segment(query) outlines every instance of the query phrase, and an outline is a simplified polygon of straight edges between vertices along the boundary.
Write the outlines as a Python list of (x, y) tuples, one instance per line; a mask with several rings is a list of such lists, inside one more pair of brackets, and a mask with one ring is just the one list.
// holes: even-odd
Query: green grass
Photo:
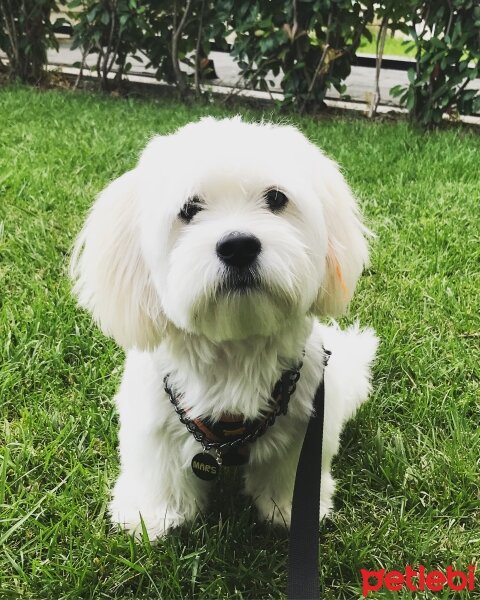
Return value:
[[(204, 114), (228, 115), (227, 109), (215, 107), (188, 108), (170, 101), (138, 101), (109, 98), (91, 94), (6, 87), (0, 90), (0, 452), (0, 599), (157, 598), (245, 599), (282, 597), (285, 586), (286, 536), (258, 523), (255, 510), (238, 495), (239, 474), (231, 473), (218, 486), (211, 511), (156, 545), (133, 543), (126, 534), (111, 532), (106, 513), (109, 486), (117, 474), (117, 420), (112, 399), (121, 375), (123, 354), (92, 325), (88, 316), (76, 309), (65, 273), (68, 251), (94, 196), (108, 181), (134, 165), (138, 153), (153, 132), (167, 132)], [(480, 557), (480, 443), (478, 294), (480, 281), (478, 160), (480, 145), (478, 133), (459, 127), (423, 135), (403, 122), (372, 122), (349, 118), (321, 121), (291, 118), (341, 164), (378, 239), (373, 243), (371, 267), (363, 277), (346, 323), (357, 317), (375, 327), (381, 340), (371, 399), (346, 429), (334, 472), (339, 482), (334, 519), (322, 525), (321, 572), (324, 597), (332, 600), (360, 598), (360, 568), (404, 569), (406, 564), (444, 568), (451, 563), (462, 569)], [(245, 110), (247, 118), (276, 116)], [(376, 598), (408, 598), (408, 594), (394, 593)], [(424, 598), (447, 598), (444, 594), (424, 594)], [(476, 598), (465, 591), (460, 598)]]
[[(405, 58), (415, 58), (415, 50), (412, 39), (409, 44), (405, 44), (403, 39), (398, 37), (392, 37), (391, 33), (388, 31), (385, 41), (384, 52), (384, 56), (397, 56)], [(372, 34), (372, 42), (363, 37), (360, 46), (356, 52), (360, 54), (376, 54), (376, 46), (379, 27), (377, 26), (369, 26), (368, 28)]]

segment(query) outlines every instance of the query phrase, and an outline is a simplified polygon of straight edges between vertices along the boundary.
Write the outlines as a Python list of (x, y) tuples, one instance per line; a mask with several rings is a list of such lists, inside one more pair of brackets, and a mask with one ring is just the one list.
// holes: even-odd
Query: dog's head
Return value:
[(90, 311), (105, 333), (113, 336), (123, 347), (151, 348), (158, 344), (168, 323), (190, 333), (201, 334), (214, 341), (242, 339), (254, 335), (268, 336), (285, 327), (292, 319), (310, 312), (319, 315), (335, 315), (344, 312), (367, 259), (366, 229), (360, 221), (356, 203), (336, 164), (329, 160), (294, 127), (245, 123), (239, 118), (220, 120), (209, 118), (185, 126), (172, 135), (155, 137), (147, 146), (135, 168), (110, 184), (99, 196), (76, 243), (72, 259), (72, 272), (79, 303)]

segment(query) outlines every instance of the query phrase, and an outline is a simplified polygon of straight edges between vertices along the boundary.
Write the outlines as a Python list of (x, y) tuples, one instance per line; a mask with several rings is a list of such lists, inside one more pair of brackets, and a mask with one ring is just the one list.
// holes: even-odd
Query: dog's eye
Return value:
[(287, 196), (282, 192), (277, 189), (271, 189), (265, 192), (265, 200), (269, 208), (274, 212), (279, 211), (285, 207), (288, 202)]
[(194, 216), (204, 208), (200, 200), (196, 195), (187, 201), (180, 211), (179, 216), (183, 221), (187, 223), (191, 221)]

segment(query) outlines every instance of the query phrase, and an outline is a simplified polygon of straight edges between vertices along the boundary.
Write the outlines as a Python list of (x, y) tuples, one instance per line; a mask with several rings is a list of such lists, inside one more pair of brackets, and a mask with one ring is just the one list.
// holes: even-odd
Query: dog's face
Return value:
[(111, 184), (99, 197), (78, 240), (73, 259), (73, 270), (80, 302), (91, 311), (105, 331), (125, 346), (151, 347), (157, 344), (167, 323), (194, 334), (201, 334), (216, 342), (273, 334), (302, 314), (336, 314), (346, 307), (367, 258), (366, 231), (359, 220), (355, 202), (337, 167), (294, 128), (243, 123), (239, 118), (218, 121), (209, 118), (182, 128), (173, 135), (154, 138), (145, 149), (136, 168)]
[(186, 127), (174, 136), (154, 140), (146, 150), (139, 165), (139, 184), (141, 208), (141, 241), (143, 253), (165, 316), (177, 326), (190, 332), (201, 333), (217, 341), (272, 334), (295, 314), (307, 312), (314, 301), (325, 274), (325, 257), (327, 250), (327, 235), (322, 208), (300, 156), (296, 156), (291, 130), (246, 124), (238, 120), (224, 121), (205, 120)]

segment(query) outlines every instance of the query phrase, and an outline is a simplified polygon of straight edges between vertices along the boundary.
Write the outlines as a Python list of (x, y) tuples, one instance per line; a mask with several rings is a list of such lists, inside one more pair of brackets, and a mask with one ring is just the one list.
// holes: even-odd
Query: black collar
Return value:
[[(300, 360), (296, 367), (283, 372), (281, 377), (274, 386), (269, 403), (270, 410), (263, 416), (253, 420), (244, 419), (243, 415), (225, 415), (219, 420), (214, 420), (209, 417), (192, 419), (188, 417), (188, 410), (181, 407), (179, 401), (182, 395), (176, 394), (169, 385), (169, 375), (164, 376), (164, 388), (181, 421), (187, 429), (202, 446), (203, 452), (214, 450), (219, 464), (232, 465), (245, 463), (248, 459), (247, 445), (253, 442), (265, 433), (268, 428), (274, 424), (276, 417), (287, 413), (289, 401), (296, 388), (304, 361)], [(332, 351), (324, 349), (323, 366), (327, 366)]]
[[(254, 420), (244, 419), (242, 415), (222, 415), (221, 420), (214, 420), (209, 417), (192, 419), (188, 417), (188, 411), (180, 406), (179, 401), (182, 397), (174, 392), (169, 384), (169, 374), (164, 377), (164, 387), (181, 421), (195, 438), (201, 444), (204, 451), (214, 450), (222, 456), (225, 465), (232, 457), (231, 452), (235, 453), (235, 465), (239, 459), (237, 455), (239, 450), (258, 439), (275, 421), (277, 416), (286, 414), (290, 398), (296, 388), (303, 362), (301, 360), (296, 367), (283, 372), (281, 377), (274, 386), (269, 403), (269, 410), (265, 415)], [(247, 461), (242, 459), (242, 463)]]

